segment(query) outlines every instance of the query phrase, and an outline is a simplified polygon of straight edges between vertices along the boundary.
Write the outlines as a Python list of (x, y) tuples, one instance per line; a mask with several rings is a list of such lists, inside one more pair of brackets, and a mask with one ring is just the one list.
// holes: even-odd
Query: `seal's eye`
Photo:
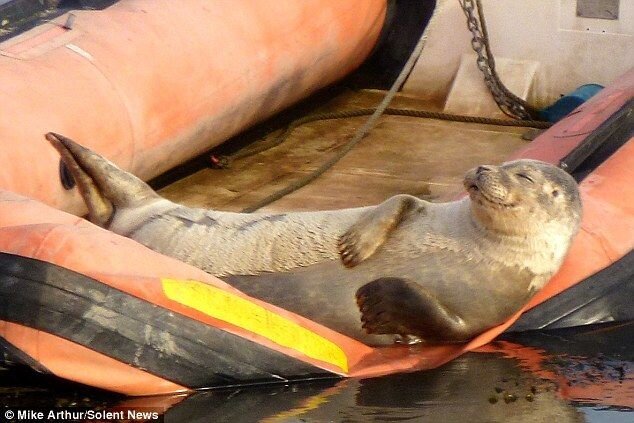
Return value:
[(560, 193), (559, 190), (556, 189), (552, 191), (552, 196), (554, 197), (558, 197)]
[(534, 180), (529, 176), (523, 173), (517, 173), (516, 176), (520, 178), (524, 179), (530, 182), (530, 183), (534, 183)]

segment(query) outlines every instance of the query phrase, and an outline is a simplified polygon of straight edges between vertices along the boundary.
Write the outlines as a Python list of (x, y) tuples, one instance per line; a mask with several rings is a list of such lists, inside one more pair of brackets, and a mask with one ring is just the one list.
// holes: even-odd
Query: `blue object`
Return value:
[(583, 103), (596, 94), (605, 87), (598, 84), (586, 84), (579, 87), (571, 93), (560, 98), (556, 102), (540, 111), (540, 116), (542, 120), (548, 121), (553, 123), (559, 121)]

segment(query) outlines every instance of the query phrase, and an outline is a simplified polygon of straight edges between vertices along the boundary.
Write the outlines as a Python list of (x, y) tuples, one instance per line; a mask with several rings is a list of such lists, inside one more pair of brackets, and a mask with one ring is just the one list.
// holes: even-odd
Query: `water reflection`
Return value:
[(583, 421), (583, 415), (560, 396), (554, 383), (543, 380), (521, 369), (514, 360), (501, 358), (500, 354), (468, 354), (436, 370), (361, 380), (341, 380), (329, 386), (324, 382), (282, 387), (206, 392), (197, 394), (167, 412), (166, 421), (209, 421), (228, 422), (243, 421), (288, 422), (304, 421), (311, 422), (427, 421), (463, 421), (468, 415), (472, 421), (507, 422), (545, 421), (570, 422)]
[(478, 352), (465, 355), (436, 370), (361, 380), (319, 381), (286, 386), (211, 391), (196, 394), (166, 412), (166, 421), (197, 421), (330, 422), (405, 421), (540, 422), (546, 421), (567, 422), (589, 421), (596, 422), (629, 421), (634, 420), (634, 377), (631, 370), (634, 360), (634, 323), (619, 325), (606, 325), (551, 332), (508, 335)]
[(540, 422), (617, 422), (634, 421), (634, 323), (541, 333), (507, 335), (477, 352), (465, 355), (436, 370), (361, 380), (355, 379), (322, 379), (287, 385), (248, 387), (198, 392), (188, 397), (180, 396), (128, 399), (67, 383), (52, 382), (42, 377), (26, 382), (13, 371), (5, 371), (0, 388), (0, 396), (5, 406), (51, 406), (58, 405), (84, 407), (143, 406), (166, 410), (165, 422), (346, 422), (399, 421)]
[[(504, 352), (504, 356), (517, 358), (521, 367), (545, 379), (555, 380), (560, 389), (562, 396), (581, 405), (592, 405), (603, 409), (634, 410), (634, 321), (622, 324), (600, 325), (594, 327), (578, 328), (548, 332), (520, 334), (505, 337), (508, 342), (493, 343), (487, 348)], [(630, 416), (630, 421), (634, 420), (634, 416)]]

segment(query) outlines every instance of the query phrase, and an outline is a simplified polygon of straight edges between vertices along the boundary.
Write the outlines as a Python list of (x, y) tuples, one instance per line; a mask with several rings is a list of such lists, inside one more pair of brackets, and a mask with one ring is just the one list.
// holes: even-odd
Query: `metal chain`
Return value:
[(482, 7), (480, 0), (458, 0), (463, 11), (467, 19), (467, 26), (472, 35), (471, 44), (473, 49), (477, 55), (477, 66), (484, 76), (484, 80), (500, 110), (510, 117), (529, 120), (537, 118), (537, 111), (526, 102), (509, 91), (500, 80), (495, 69), (495, 63), (494, 58), (491, 52)]

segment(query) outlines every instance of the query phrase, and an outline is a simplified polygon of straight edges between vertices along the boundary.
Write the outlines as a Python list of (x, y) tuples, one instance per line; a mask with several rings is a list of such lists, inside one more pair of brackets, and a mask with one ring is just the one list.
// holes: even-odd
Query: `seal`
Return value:
[(51, 133), (45, 136), (58, 151), (73, 176), (88, 207), (91, 221), (116, 233), (129, 237), (154, 250), (193, 265), (224, 280), (246, 293), (311, 319), (368, 344), (394, 343), (394, 335), (419, 338), (428, 342), (465, 342), (488, 328), (502, 323), (516, 312), (544, 285), (560, 266), (579, 227), (581, 214), (581, 204), (577, 184), (571, 176), (555, 166), (534, 160), (517, 160), (498, 166), (480, 166), (466, 173), (464, 185), (469, 195), (456, 201), (444, 203), (430, 203), (408, 195), (397, 195), (378, 205), (330, 211), (244, 214), (191, 208), (176, 204), (161, 197), (142, 181), (99, 155), (63, 136)]

